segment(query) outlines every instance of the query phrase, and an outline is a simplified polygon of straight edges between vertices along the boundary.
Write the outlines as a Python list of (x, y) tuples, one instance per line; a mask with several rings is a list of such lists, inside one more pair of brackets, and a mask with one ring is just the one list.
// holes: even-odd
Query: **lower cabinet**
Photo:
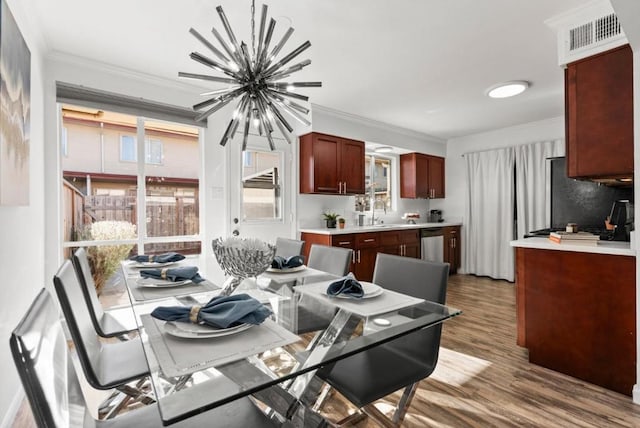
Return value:
[(416, 258), (420, 258), (420, 245), (419, 228), (409, 230), (377, 232), (369, 232), (349, 234), (331, 235), (316, 234), (303, 232), (300, 238), (305, 241), (305, 257), (308, 257), (308, 252), (312, 244), (319, 244), (346, 248), (350, 248), (354, 251), (350, 270), (354, 273), (357, 279), (365, 281), (372, 281), (377, 254), (380, 252), (384, 253)]
[(449, 226), (443, 227), (444, 243), (444, 262), (448, 262), (450, 265), (450, 274), (455, 274), (460, 267), (461, 257), (460, 226)]

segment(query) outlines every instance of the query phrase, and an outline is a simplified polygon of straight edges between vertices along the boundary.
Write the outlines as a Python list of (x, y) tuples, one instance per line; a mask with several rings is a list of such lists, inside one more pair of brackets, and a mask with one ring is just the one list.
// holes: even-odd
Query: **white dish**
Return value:
[(362, 297), (354, 297), (347, 294), (341, 294), (335, 295), (330, 297), (355, 300), (371, 298), (376, 297), (382, 294), (384, 290), (381, 286), (368, 282), (363, 281), (359, 281), (362, 286), (364, 294)]
[(173, 261), (175, 262), (166, 262), (162, 263), (154, 262), (133, 262), (133, 264), (129, 267), (138, 268), (157, 268), (169, 266), (177, 264), (179, 262)]
[(142, 287), (155, 288), (164, 288), (177, 287), (185, 285), (191, 284), (192, 280), (174, 281), (152, 278), (139, 278), (136, 282), (138, 286)]
[(270, 266), (267, 270), (267, 272), (276, 273), (287, 273), (298, 272), (306, 269), (306, 265), (301, 265), (301, 266), (290, 268), (281, 269), (277, 269)]
[(169, 334), (177, 337), (198, 339), (203, 338), (209, 338), (225, 336), (235, 334), (243, 331), (253, 326), (253, 324), (246, 324), (246, 323), (224, 329), (212, 327), (207, 325), (203, 325), (183, 322), (177, 322), (169, 321), (164, 324), (164, 331)]

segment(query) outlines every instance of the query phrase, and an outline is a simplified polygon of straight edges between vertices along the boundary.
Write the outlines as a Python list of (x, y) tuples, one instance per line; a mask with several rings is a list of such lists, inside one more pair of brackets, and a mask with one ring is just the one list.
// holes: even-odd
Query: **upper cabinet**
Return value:
[(568, 64), (565, 74), (565, 103), (567, 175), (573, 178), (609, 178), (632, 177), (634, 168), (633, 135), (633, 56), (629, 44), (621, 47)]
[(339, 194), (365, 194), (365, 166), (364, 159), (365, 149), (364, 142), (314, 132), (300, 136), (300, 193)]
[(445, 158), (417, 153), (409, 153), (400, 156), (400, 196), (403, 198), (445, 198)]

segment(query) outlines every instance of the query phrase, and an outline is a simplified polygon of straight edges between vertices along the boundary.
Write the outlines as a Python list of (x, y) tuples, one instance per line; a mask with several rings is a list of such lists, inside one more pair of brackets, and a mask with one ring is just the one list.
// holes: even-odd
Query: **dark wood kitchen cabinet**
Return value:
[(300, 137), (300, 193), (314, 194), (340, 194), (349, 195), (365, 193), (365, 164), (364, 155), (365, 151), (364, 142), (330, 135), (313, 132)]
[(420, 242), (419, 229), (410, 229), (412, 230), (400, 231), (389, 231), (380, 233), (380, 245), (379, 252), (415, 258), (420, 258)]
[(569, 64), (565, 71), (565, 107), (567, 175), (573, 178), (611, 178), (632, 177), (634, 168), (633, 135), (633, 54), (628, 44)]
[(460, 226), (449, 226), (443, 227), (444, 247), (444, 261), (450, 264), (449, 274), (455, 274), (460, 267), (461, 259), (461, 249)]
[(400, 156), (400, 196), (403, 198), (445, 198), (445, 158), (417, 153), (408, 153)]

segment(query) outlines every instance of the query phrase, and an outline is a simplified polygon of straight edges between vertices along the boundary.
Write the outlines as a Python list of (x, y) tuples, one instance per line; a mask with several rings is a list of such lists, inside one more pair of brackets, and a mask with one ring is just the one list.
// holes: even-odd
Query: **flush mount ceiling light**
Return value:
[(229, 41), (224, 40), (214, 26), (211, 31), (223, 50), (218, 49), (197, 31), (192, 28), (188, 31), (205, 46), (214, 55), (215, 59), (196, 52), (190, 53), (190, 58), (199, 63), (224, 74), (228, 77), (179, 72), (179, 76), (226, 84), (226, 88), (215, 90), (202, 94), (210, 98), (193, 106), (194, 110), (203, 111), (195, 118), (200, 121), (221, 109), (235, 99), (239, 98), (236, 108), (220, 142), (222, 146), (234, 137), (239, 126), (243, 122), (243, 140), (242, 147), (245, 151), (249, 132), (252, 126), (261, 135), (265, 135), (272, 151), (276, 148), (271, 134), (276, 126), (290, 144), (293, 128), (282, 113), (284, 112), (307, 127), (311, 123), (303, 116), (309, 114), (309, 109), (292, 100), (308, 101), (309, 97), (292, 92), (295, 88), (306, 87), (321, 87), (321, 82), (288, 82), (282, 80), (312, 63), (310, 59), (285, 67), (297, 56), (312, 45), (307, 41), (277, 61), (275, 60), (294, 30), (291, 26), (274, 47), (270, 47), (276, 22), (272, 17), (267, 27), (267, 6), (263, 4), (256, 49), (255, 18), (255, 0), (251, 2), (251, 49), (244, 41), (238, 42), (221, 6), (216, 8)]
[(374, 149), (374, 152), (379, 153), (388, 153), (393, 151), (393, 148), (390, 146), (379, 146)]
[(489, 97), (494, 98), (505, 98), (514, 96), (519, 94), (523, 92), (530, 86), (529, 82), (525, 81), (510, 81), (495, 85), (487, 89), (486, 93)]

